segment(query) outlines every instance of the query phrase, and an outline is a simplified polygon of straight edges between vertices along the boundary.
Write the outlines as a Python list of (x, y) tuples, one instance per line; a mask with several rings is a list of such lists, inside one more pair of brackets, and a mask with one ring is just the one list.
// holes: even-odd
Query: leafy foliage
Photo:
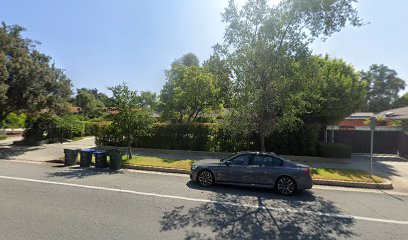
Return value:
[(373, 64), (367, 72), (362, 71), (362, 77), (367, 83), (367, 103), (365, 109), (367, 111), (375, 112), (379, 112), (384, 111), (391, 108), (398, 101), (399, 97), (398, 93), (402, 90), (404, 90), (406, 85), (404, 80), (398, 77), (396, 71), (384, 65)]
[(43, 109), (47, 109), (52, 112), (61, 113), (67, 111), (69, 97), (71, 93), (71, 83), (63, 71), (55, 66), (51, 61), (51, 58), (35, 50), (36, 42), (22, 37), (22, 33), (25, 29), (17, 25), (8, 26), (3, 22), (0, 28), (0, 121), (4, 120), (10, 112), (24, 111), (28, 113), (34, 113)]
[(321, 123), (324, 127), (329, 124), (334, 124), (348, 116), (363, 106), (365, 98), (365, 94), (366, 82), (361, 79), (359, 75), (352, 66), (340, 59), (330, 59), (327, 55), (324, 57), (315, 57), (315, 61), (317, 61), (319, 74), (319, 84), (316, 86), (319, 91), (318, 98), (311, 99), (311, 107), (302, 119), (306, 122), (314, 122)]
[(142, 136), (148, 133), (150, 127), (153, 121), (152, 114), (149, 110), (141, 108), (138, 95), (136, 91), (130, 90), (128, 86), (124, 83), (120, 85), (108, 88), (113, 92), (114, 105), (117, 112), (112, 116), (113, 123), (112, 124), (113, 129), (127, 142), (128, 150), (128, 158), (132, 159), (131, 145), (134, 140), (134, 136)]
[(24, 128), (25, 126), (26, 118), (27, 118), (26, 114), (22, 113), (13, 113), (13, 112), (9, 114), (8, 115), (0, 126), (0, 127), (5, 128), (13, 128), (11, 129), (20, 128)]
[(85, 115), (91, 118), (96, 117), (103, 115), (105, 108), (105, 106), (102, 101), (96, 98), (95, 95), (87, 91), (79, 89), (76, 98), (77, 106), (81, 107), (82, 110)]
[(282, 1), (277, 7), (270, 7), (265, 0), (250, 0), (240, 9), (230, 0), (229, 5), (223, 14), (223, 20), (227, 25), (224, 40), (229, 52), (227, 53), (234, 76), (233, 101), (232, 121), (231, 126), (248, 133), (255, 132), (259, 134), (261, 151), (265, 151), (265, 136), (284, 127), (292, 127), (300, 122), (300, 115), (305, 113), (310, 104), (309, 100), (315, 96), (314, 90), (316, 71), (310, 63), (312, 59), (308, 44), (315, 38), (320, 36), (325, 38), (338, 31), (348, 23), (355, 26), (361, 25), (361, 21), (352, 5), (353, 0), (290, 0)]
[(176, 64), (168, 71), (166, 71), (167, 80), (160, 94), (160, 100), (162, 104), (163, 116), (166, 119), (172, 120), (177, 119), (179, 123), (185, 122), (189, 123), (193, 122), (203, 113), (207, 111), (217, 110), (221, 108), (221, 101), (218, 97), (219, 90), (215, 83), (216, 79), (214, 75), (209, 72), (208, 68), (194, 65), (189, 67), (184, 65)]

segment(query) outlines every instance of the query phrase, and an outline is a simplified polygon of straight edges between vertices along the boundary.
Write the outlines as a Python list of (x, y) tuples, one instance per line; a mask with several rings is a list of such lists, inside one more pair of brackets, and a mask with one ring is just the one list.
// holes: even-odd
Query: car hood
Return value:
[(201, 160), (194, 162), (193, 166), (217, 166), (224, 165), (224, 164), (222, 161), (221, 163), (219, 159), (208, 159), (204, 160)]

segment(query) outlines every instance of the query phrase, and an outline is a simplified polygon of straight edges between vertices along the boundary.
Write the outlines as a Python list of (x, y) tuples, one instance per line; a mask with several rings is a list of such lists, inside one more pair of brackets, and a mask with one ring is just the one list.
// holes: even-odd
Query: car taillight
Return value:
[(310, 174), (310, 170), (308, 169), (304, 169), (304, 171), (303, 169), (304, 173), (309, 175)]

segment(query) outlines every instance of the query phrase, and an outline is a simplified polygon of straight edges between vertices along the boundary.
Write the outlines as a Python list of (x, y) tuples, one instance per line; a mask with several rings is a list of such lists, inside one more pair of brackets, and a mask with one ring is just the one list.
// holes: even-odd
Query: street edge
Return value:
[[(388, 190), (393, 189), (392, 183), (386, 179), (384, 183), (376, 183), (360, 182), (342, 181), (332, 180), (328, 180), (314, 179), (312, 184), (319, 185), (335, 186), (346, 187), (358, 188), (377, 189), (381, 189)], [(169, 168), (165, 168), (148, 166), (143, 166), (129, 165), (127, 164), (123, 167), (130, 169), (150, 171), (163, 172), (170, 173), (189, 174), (190, 172), (189, 170)]]
[[(378, 183), (358, 182), (346, 181), (330, 180), (314, 179), (312, 184), (319, 185), (334, 186), (345, 187), (358, 188), (375, 189), (379, 189), (388, 190), (393, 189), (392, 183), (384, 178), (385, 183)], [(149, 171), (160, 172), (170, 173), (185, 174), (189, 174), (191, 171), (183, 169), (167, 168), (148, 166), (134, 165), (126, 164), (122, 164), (123, 168), (129, 169)], [(49, 162), (58, 163), (64, 163), (64, 160), (55, 160)]]

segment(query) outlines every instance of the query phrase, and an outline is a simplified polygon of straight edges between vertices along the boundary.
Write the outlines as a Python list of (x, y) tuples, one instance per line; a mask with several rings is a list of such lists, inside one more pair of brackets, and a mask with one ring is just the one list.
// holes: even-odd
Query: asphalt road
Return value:
[(126, 239), (346, 239), (408, 239), (408, 195), (390, 191), (347, 189), (342, 188), (320, 187), (288, 197), (281, 196), (268, 190), (218, 186), (208, 189), (203, 189), (190, 182), (188, 177), (184, 175), (151, 173), (136, 171), (124, 171), (117, 173), (107, 171), (85, 170), (77, 168), (65, 168), (43, 163), (27, 163), (0, 160), (0, 239)]

